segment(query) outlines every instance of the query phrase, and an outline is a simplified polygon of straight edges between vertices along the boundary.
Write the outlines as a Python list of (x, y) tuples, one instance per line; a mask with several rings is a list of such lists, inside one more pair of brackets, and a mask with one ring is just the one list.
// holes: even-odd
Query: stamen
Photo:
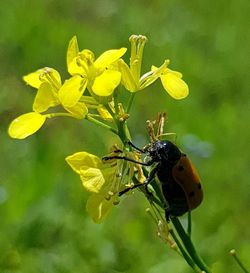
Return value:
[(88, 70), (89, 70), (87, 65), (85, 61), (83, 60), (82, 59), (79, 55), (76, 59), (76, 64), (83, 69), (86, 75), (88, 75)]
[(51, 84), (52, 88), (52, 91), (56, 97), (57, 95), (58, 94), (54, 91), (58, 91), (60, 89), (61, 85), (55, 77), (54, 78), (53, 72), (50, 68), (46, 67), (43, 71), (44, 71), (42, 75), (41, 73), (41, 77), (44, 77), (47, 82)]

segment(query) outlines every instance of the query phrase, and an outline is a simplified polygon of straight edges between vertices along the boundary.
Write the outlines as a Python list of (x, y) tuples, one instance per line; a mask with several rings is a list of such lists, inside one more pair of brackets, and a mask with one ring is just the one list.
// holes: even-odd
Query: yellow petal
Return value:
[(66, 158), (65, 160), (76, 173), (80, 174), (80, 170), (83, 168), (88, 168), (86, 167), (93, 168), (99, 168), (99, 167), (102, 163), (100, 159), (96, 156), (92, 154), (85, 152), (78, 152), (74, 154), (67, 157)]
[(82, 183), (85, 189), (92, 192), (98, 193), (102, 187), (105, 182), (105, 180), (102, 173), (100, 169), (96, 168), (88, 168), (86, 169), (81, 169), (80, 172), (80, 177), (82, 181)]
[(151, 67), (151, 71), (154, 71), (159, 68), (153, 65)]
[(31, 112), (22, 115), (13, 120), (10, 125), (8, 131), (9, 134), (12, 138), (23, 139), (39, 130), (44, 123), (46, 119), (46, 116), (40, 114), (35, 112)]
[(39, 88), (39, 87), (43, 81), (41, 81), (40, 76), (42, 72), (43, 74), (43, 69), (41, 69), (37, 70), (37, 71), (24, 76), (23, 75), (23, 80), (29, 85), (35, 88)]
[(174, 73), (168, 73), (161, 76), (161, 80), (164, 88), (169, 94), (171, 96), (175, 99), (182, 99), (188, 96), (189, 92), (189, 89), (187, 84), (178, 76)]
[(138, 91), (139, 89), (130, 70), (127, 64), (121, 59), (120, 61), (119, 59), (118, 66), (120, 71), (122, 75), (121, 82), (122, 80), (122, 83), (127, 90), (133, 92)]
[(67, 65), (69, 73), (71, 74), (70, 71), (70, 65), (73, 61), (75, 57), (76, 58), (79, 52), (78, 44), (77, 39), (77, 38), (75, 35), (70, 41), (68, 46), (67, 55)]
[(76, 75), (85, 75), (86, 73), (84, 69), (80, 66), (78, 64), (78, 58), (80, 57), (75, 57), (71, 62), (67, 64), (69, 74), (73, 76)]
[(33, 110), (40, 113), (45, 111), (50, 107), (58, 105), (59, 103), (58, 99), (57, 99), (53, 93), (52, 85), (47, 82), (45, 82), (41, 84), (37, 92), (33, 105)]
[(98, 67), (104, 68), (109, 66), (111, 64), (116, 61), (121, 57), (124, 55), (127, 50), (126, 48), (120, 48), (122, 49), (117, 49), (109, 50), (105, 52), (97, 58), (95, 62), (94, 63), (95, 66)]
[(29, 85), (35, 88), (39, 88), (41, 84), (42, 83), (46, 81), (48, 82), (49, 80), (45, 76), (46, 73), (51, 73), (51, 75), (60, 86), (61, 84), (61, 79), (60, 75), (55, 69), (47, 67), (46, 67), (36, 71), (25, 76), (23, 76), (23, 80)]
[(73, 107), (79, 100), (86, 88), (87, 84), (87, 79), (77, 75), (75, 76), (74, 76), (68, 80), (66, 80), (60, 89), (58, 93), (58, 96), (60, 101), (64, 107)]
[(106, 200), (104, 195), (102, 194), (93, 194), (88, 198), (86, 206), (87, 213), (88, 212), (95, 223), (101, 223), (106, 217), (114, 206), (112, 198), (110, 200)]
[(166, 60), (160, 67), (152, 66), (151, 67), (151, 71), (150, 71), (146, 73), (142, 76), (141, 75), (140, 82), (140, 90), (141, 90), (147, 87), (152, 84), (163, 74), (164, 74), (167, 69), (167, 65), (169, 64), (169, 60)]
[(181, 75), (183, 74), (177, 71), (172, 70), (168, 68), (167, 69), (166, 71), (169, 73), (172, 73), (176, 75), (177, 77), (182, 78), (183, 75)]
[(96, 77), (92, 86), (92, 90), (96, 95), (101, 96), (109, 96), (113, 93), (114, 89), (118, 86), (121, 80), (121, 73), (117, 71), (111, 70), (105, 70), (100, 76)]
[(79, 102), (77, 103), (72, 107), (65, 107), (66, 110), (70, 113), (71, 113), (74, 118), (80, 119), (84, 119), (88, 113), (88, 109), (85, 104), (86, 103)]

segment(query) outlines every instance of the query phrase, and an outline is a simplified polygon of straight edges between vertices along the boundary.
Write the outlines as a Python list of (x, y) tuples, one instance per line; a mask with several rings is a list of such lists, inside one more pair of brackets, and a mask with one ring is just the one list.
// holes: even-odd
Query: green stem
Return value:
[(129, 132), (125, 121), (122, 121), (116, 120), (116, 122), (118, 130), (118, 134), (124, 145), (124, 146), (128, 146), (127, 145), (128, 140), (131, 140), (130, 134)]
[(97, 125), (109, 130), (110, 131), (117, 135), (118, 135), (118, 131), (110, 126), (100, 121), (99, 121), (91, 116), (89, 115), (87, 115), (86, 118), (87, 120)]
[(44, 115), (48, 118), (59, 117), (72, 117), (70, 118), (74, 117), (72, 114), (68, 113), (60, 112), (62, 113), (52, 113)]
[(128, 103), (126, 111), (126, 113), (129, 113), (134, 99), (136, 93), (134, 92), (132, 93), (131, 93)]
[(128, 128), (127, 123), (125, 120), (123, 123), (122, 121), (122, 125), (125, 137), (126, 139), (126, 143), (129, 139), (131, 142), (131, 136)]
[[(108, 104), (105, 106), (107, 110), (112, 116), (115, 123), (117, 127), (117, 133), (121, 140), (124, 144), (126, 146), (128, 140), (131, 140), (130, 132), (129, 131), (126, 121), (120, 121), (117, 117), (118, 112), (114, 113)], [(120, 111), (118, 109), (118, 107), (116, 111)], [(116, 106), (116, 103), (115, 104)]]
[(191, 212), (189, 209), (188, 214), (188, 221), (187, 232), (190, 238), (191, 238), (192, 226)]
[[(116, 117), (116, 115), (118, 112), (117, 113), (118, 109), (117, 111), (115, 107), (115, 114), (113, 111), (109, 105), (110, 104), (106, 104), (104, 105), (111, 116), (112, 116), (113, 120), (115, 123), (118, 129), (119, 132), (119, 122)], [(119, 134), (118, 134), (119, 136), (121, 135)]]
[(115, 121), (115, 114), (109, 105), (110, 104), (106, 104), (104, 105), (109, 113), (113, 118)]
[[(186, 233), (186, 232), (179, 221), (176, 217), (172, 218), (172, 222), (178, 235), (182, 242), (182, 244), (179, 240), (175, 233), (171, 231), (171, 236), (172, 234), (173, 238), (178, 246), (184, 258), (193, 270), (198, 273), (200, 268), (200, 270), (202, 270), (207, 273), (211, 273), (210, 269), (208, 267), (197, 253), (189, 235), (191, 234), (191, 218), (189, 215), (188, 233)], [(126, 145), (127, 140), (131, 139), (129, 130), (126, 121), (120, 121), (116, 119), (116, 123), (118, 128), (118, 132), (117, 133), (124, 145)], [(156, 203), (162, 207), (162, 204), (159, 204), (159, 202), (157, 199), (152, 201)], [(131, 106), (127, 108), (129, 109)]]
[(121, 91), (120, 88), (121, 90), (121, 86), (118, 86), (117, 90), (114, 92), (114, 97), (113, 95), (114, 100), (114, 104), (115, 112), (117, 115), (119, 111), (118, 106), (119, 101), (118, 99), (120, 95)]
[(186, 249), (193, 260), (199, 268), (207, 273), (211, 273), (210, 269), (208, 267), (197, 253), (191, 240), (187, 233), (186, 233), (179, 220), (177, 220), (179, 219), (175, 217), (171, 219), (174, 226)]
[(232, 255), (236, 262), (243, 271), (243, 272), (248, 273), (250, 272), (245, 268), (245, 267), (241, 261), (238, 257), (235, 250), (233, 248), (230, 252), (231, 256)]
[(200, 271), (198, 267), (196, 265), (192, 259), (186, 252), (184, 248), (176, 235), (172, 229), (170, 229), (169, 232), (173, 238), (179, 249), (183, 257), (189, 265), (195, 272), (200, 273)]

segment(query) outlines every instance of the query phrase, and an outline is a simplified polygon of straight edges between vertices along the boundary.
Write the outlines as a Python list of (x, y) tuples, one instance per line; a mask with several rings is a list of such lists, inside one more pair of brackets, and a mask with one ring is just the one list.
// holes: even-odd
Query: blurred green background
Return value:
[(197, 248), (208, 264), (216, 268), (214, 272), (241, 272), (228, 253), (233, 247), (250, 269), (250, 192), (249, 169), (250, 156), (249, 145), (250, 134), (249, 51), (250, 45), (249, 26), (249, 0), (194, 1), (162, 0), (148, 1), (96, 1), (11, 0), (1, 1), (0, 14), (0, 59), (1, 63), (0, 86), (0, 128), (1, 132), (0, 183), (0, 272), (11, 273), (63, 273), (69, 272), (110, 273), (127, 272), (132, 273), (191, 272), (183, 260), (157, 238), (155, 226), (145, 213), (146, 203), (139, 192), (121, 202), (104, 223), (99, 225), (93, 223), (84, 210), (88, 194), (83, 190), (79, 179), (66, 164), (64, 159), (67, 155), (84, 150), (102, 156), (116, 140), (108, 133), (86, 122), (63, 118), (50, 120), (38, 133), (22, 141), (11, 140), (7, 134), (7, 126), (14, 117), (30, 111), (35, 92), (22, 82), (22, 76), (44, 66), (54, 67), (66, 76), (65, 54), (68, 42), (73, 35), (77, 35), (81, 49), (86, 48), (92, 49), (97, 55), (110, 48), (129, 47), (128, 37), (132, 34), (145, 34), (149, 40), (145, 49), (143, 68), (145, 73), (152, 64), (159, 65), (168, 57), (171, 61), (171, 68), (181, 71), (190, 88), (190, 96), (185, 100), (177, 102), (171, 99), (157, 82), (148, 91), (138, 93), (134, 103), (129, 124), (135, 141), (139, 146), (147, 143), (145, 121), (154, 117), (158, 111), (167, 111), (169, 119), (167, 131), (175, 131), (178, 136), (177, 142), (190, 156), (195, 163), (202, 177), (205, 196), (203, 204), (193, 212), (193, 238)]

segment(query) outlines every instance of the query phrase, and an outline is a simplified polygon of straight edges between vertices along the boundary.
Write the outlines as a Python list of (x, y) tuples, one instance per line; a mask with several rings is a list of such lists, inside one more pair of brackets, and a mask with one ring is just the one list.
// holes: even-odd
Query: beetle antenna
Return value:
[(127, 142), (128, 144), (129, 145), (135, 149), (136, 150), (140, 152), (141, 153), (145, 153), (145, 151), (144, 150), (139, 148), (130, 141)]

